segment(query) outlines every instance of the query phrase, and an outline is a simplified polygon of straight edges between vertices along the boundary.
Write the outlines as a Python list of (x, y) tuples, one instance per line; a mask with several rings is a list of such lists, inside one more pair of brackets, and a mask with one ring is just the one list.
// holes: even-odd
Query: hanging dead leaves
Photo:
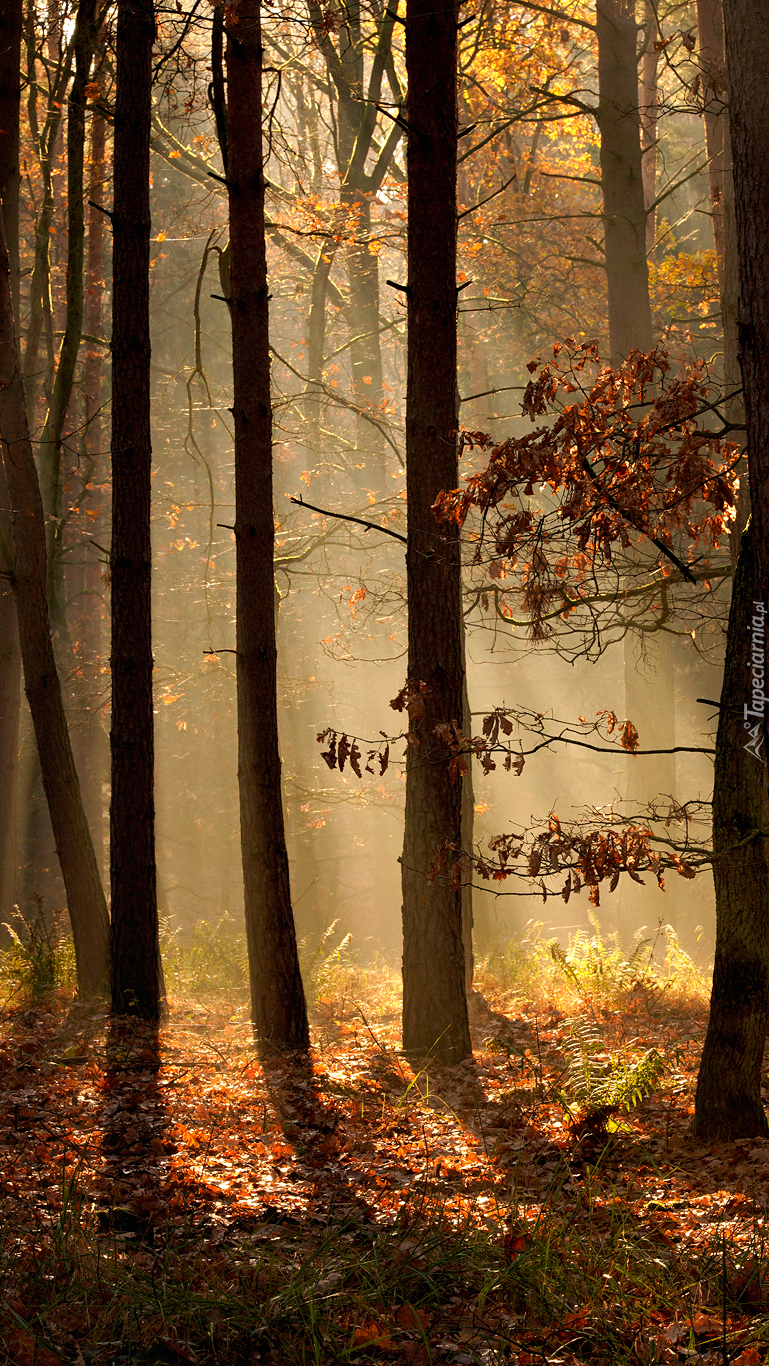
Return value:
[(652, 615), (671, 612), (671, 595), (685, 582), (689, 610), (695, 602), (706, 615), (711, 573), (729, 574), (728, 559), (718, 553), (733, 514), (738, 447), (713, 426), (719, 415), (704, 363), (674, 366), (665, 348), (633, 353), (617, 370), (602, 365), (595, 344), (568, 341), (554, 348), (551, 361), (532, 360), (522, 411), (532, 422), (545, 419), (535, 430), (494, 445), (481, 433), (463, 433), (463, 445), (489, 450), (487, 466), (469, 477), (464, 488), (442, 491), (433, 508), (438, 519), (465, 527), (471, 514), (472, 565), (485, 574), (476, 591), (476, 603), (505, 622), (527, 627), (532, 642), (550, 640), (566, 657), (597, 656), (610, 638), (618, 640), (626, 628), (626, 594), (632, 592), (637, 608), (644, 601)]

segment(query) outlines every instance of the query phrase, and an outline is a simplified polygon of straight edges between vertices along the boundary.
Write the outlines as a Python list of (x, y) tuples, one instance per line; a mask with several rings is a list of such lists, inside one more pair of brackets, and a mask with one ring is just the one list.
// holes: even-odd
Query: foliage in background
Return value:
[(10, 998), (39, 998), (60, 988), (73, 989), (76, 981), (74, 950), (71, 935), (68, 931), (66, 912), (60, 909), (48, 915), (41, 897), (31, 897), (27, 909), (15, 905), (13, 921), (3, 923), (9, 942), (0, 952), (0, 983)]
[(190, 931), (173, 925), (170, 917), (161, 921), (161, 949), (167, 989), (176, 994), (198, 998), (215, 996), (245, 998), (248, 991), (248, 969), (245, 931), (241, 922), (225, 911), (216, 923), (199, 919)]
[(595, 1015), (604, 1010), (624, 1007), (632, 1000), (650, 1004), (659, 1000), (663, 992), (702, 999), (708, 991), (707, 975), (681, 946), (674, 926), (659, 924), (653, 940), (644, 937), (643, 928), (639, 930), (629, 951), (624, 948), (616, 931), (605, 935), (594, 912), (589, 915), (594, 934), (582, 929), (575, 931), (565, 948), (556, 940), (544, 941), (542, 921), (529, 920), (523, 940), (512, 940), (498, 944), (476, 961), (475, 988), (491, 1000), (508, 1004), (532, 1002), (541, 1009), (554, 1006), (570, 1016), (577, 1005)]

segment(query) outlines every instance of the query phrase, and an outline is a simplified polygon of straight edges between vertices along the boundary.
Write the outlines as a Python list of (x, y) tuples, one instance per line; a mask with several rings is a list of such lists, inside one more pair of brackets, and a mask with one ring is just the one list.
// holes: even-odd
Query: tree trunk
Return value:
[(716, 861), (717, 934), (710, 1021), (700, 1068), (694, 1124), (697, 1134), (728, 1138), (769, 1132), (760, 1097), (761, 1068), (769, 1014), (769, 877), (765, 852), (767, 797), (767, 722), (765, 692), (765, 629), (769, 574), (769, 247), (763, 227), (769, 202), (769, 13), (759, 0), (724, 0), (724, 23), (739, 270), (739, 334), (746, 415), (751, 522), (743, 538), (734, 584), (727, 640), (725, 673), (717, 743), (713, 810), (716, 853), (729, 849), (721, 868)]
[(97, 0), (79, 0), (74, 35), (75, 69), (68, 102), (67, 143), (67, 219), (66, 320), (53, 387), (50, 406), (40, 444), (40, 462), (43, 473), (45, 505), (48, 513), (47, 532), (47, 589), (53, 622), (62, 626), (65, 622), (65, 608), (62, 598), (61, 548), (63, 531), (61, 463), (64, 426), (72, 392), (83, 327), (85, 228), (84, 197), (85, 121), (86, 87), (97, 39)]
[[(625, 713), (641, 734), (641, 748), (672, 749), (675, 745), (675, 638), (663, 631), (654, 633), (648, 646), (648, 656), (644, 657), (643, 650), (646, 644), (643, 634), (628, 631), (624, 639)], [(649, 804), (670, 805), (667, 799), (675, 796), (675, 754), (657, 754), (653, 760), (641, 757), (627, 760), (624, 793), (633, 815), (640, 816)]]
[[(43, 185), (42, 202), (35, 226), (35, 252), (29, 299), (30, 316), (26, 336), (24, 363), (25, 384), (30, 416), (34, 418), (37, 395), (41, 390), (47, 402), (51, 398), (54, 364), (50, 253), (55, 211), (54, 174), (56, 167), (58, 135), (61, 121), (61, 111), (69, 82), (72, 62), (72, 49), (70, 45), (58, 66), (55, 53), (51, 58), (49, 71), (53, 73), (53, 82), (48, 97), (44, 124), (39, 128), (38, 113), (37, 57), (38, 41), (34, 0), (30, 0), (25, 17), (24, 36), (26, 53), (28, 92), (27, 109), (32, 140), (38, 154)], [(45, 348), (45, 364), (41, 363), (39, 357), (41, 341)]]
[(739, 272), (738, 328), (746, 420), (749, 482), (757, 564), (754, 596), (765, 601), (769, 592), (769, 241), (764, 227), (769, 204), (769, 11), (760, 0), (724, 0), (724, 21), (729, 93), (730, 125)]
[(405, 827), (402, 866), (403, 914), (403, 1039), (406, 1052), (454, 1063), (471, 1055), (465, 986), (460, 888), (445, 873), (431, 879), (430, 867), (438, 851), (449, 846), (458, 852), (461, 846), (461, 780), (451, 781), (446, 744), (434, 734), (435, 724), (463, 718), (463, 674), (460, 539), (457, 525), (438, 525), (431, 509), (439, 490), (457, 487), (456, 308), (457, 5), (437, 10), (428, 0), (409, 0), (406, 24), (406, 60), (409, 92), (408, 185), (408, 376), (406, 425), (408, 528), (407, 563), (408, 627), (408, 676), (414, 686), (425, 685), (424, 718), (411, 720), (407, 766)]
[[(706, 137), (711, 211), (718, 272), (723, 338), (723, 387), (728, 397), (725, 406), (726, 419), (740, 427), (744, 422), (738, 340), (738, 302), (739, 282), (733, 177), (731, 159), (726, 70), (721, 0), (698, 0), (697, 8), (701, 74), (701, 89)], [(737, 516), (731, 528), (731, 541), (733, 566), (739, 553), (740, 539), (751, 510), (747, 482), (743, 477), (737, 508)]]
[(89, 830), (84, 813), (53, 652), (45, 590), (45, 535), (42, 504), (30, 439), (23, 382), (17, 354), (8, 257), (4, 234), (0, 235), (0, 435), (6, 477), (11, 500), (14, 541), (14, 592), (16, 600), (26, 692), (34, 726), (45, 790), (72, 923), (80, 995), (87, 999), (106, 992), (109, 972), (109, 920)]
[(657, 150), (659, 106), (658, 68), (659, 56), (654, 45), (659, 36), (656, 0), (644, 0), (645, 45), (641, 60), (640, 101), (642, 160), (642, 173), (646, 214), (645, 245), (647, 258), (652, 254), (656, 238), (656, 210), (653, 206), (657, 196)]
[(252, 1020), (258, 1044), (265, 1053), (309, 1048), (309, 1031), (296, 945), (283, 814), (277, 711), (272, 430), (262, 136), (262, 49), (259, 0), (236, 0), (227, 12), (228, 121), (227, 125), (235, 448), (237, 611), (238, 765), (246, 925), (251, 987)]
[(597, 118), (601, 137), (601, 164), (611, 363), (616, 365), (634, 349), (649, 349), (652, 344), (652, 325), (648, 288), (648, 271), (646, 251), (646, 213), (643, 182), (634, 0), (597, 0), (596, 13), (599, 95)]
[[(0, 579), (0, 924), (10, 919), (16, 898), (17, 852), (16, 838), (21, 677), (21, 660), (17, 614), (11, 583), (6, 579)], [(7, 233), (14, 316), (18, 324), (19, 260), (19, 148), (20, 60), (22, 13), (21, 0), (3, 0), (0, 4), (0, 127), (5, 131), (0, 140), (0, 200)], [(0, 571), (11, 571), (13, 535), (9, 498), (3, 467), (0, 461)]]
[[(106, 833), (103, 815), (102, 780), (109, 777), (108, 745), (100, 711), (95, 710), (101, 701), (103, 650), (102, 602), (104, 594), (102, 567), (95, 547), (84, 549), (82, 565), (69, 569), (75, 592), (68, 594), (80, 604), (72, 622), (72, 636), (78, 641), (82, 678), (77, 690), (84, 719), (73, 739), (84, 804), (99, 866), (103, 866)], [(86, 341), (83, 368), (82, 423), (80, 449), (80, 477), (87, 490), (81, 497), (81, 513), (84, 538), (101, 540), (107, 509), (101, 487), (105, 479), (103, 397), (104, 362), (101, 348), (92, 341)], [(105, 216), (91, 206), (88, 216), (87, 255), (84, 319), (84, 333), (91, 339), (101, 336), (105, 261)], [(106, 120), (96, 109), (92, 115), (88, 200), (102, 203), (106, 175)], [(96, 76), (103, 90), (104, 72)]]
[(748, 750), (743, 708), (750, 695), (745, 681), (750, 677), (751, 643), (765, 642), (765, 615), (761, 613), (760, 631), (751, 631), (757, 599), (763, 598), (758, 583), (753, 525), (744, 534), (733, 587), (726, 646), (726, 660), (717, 733), (713, 809), (714, 878), (717, 910), (716, 947), (709, 1021), (698, 1075), (693, 1130), (700, 1138), (723, 1140), (769, 1133), (761, 1098), (761, 1070), (769, 1016), (769, 873), (761, 831), (764, 822), (765, 770), (763, 761)]
[(151, 477), (149, 289), (149, 243), (150, 233), (149, 162), (153, 45), (156, 23), (152, 0), (118, 0), (117, 71), (114, 135), (112, 399), (112, 539), (110, 560), (112, 593), (111, 856), (112, 938), (112, 1007), (115, 1012), (157, 1020), (161, 1009), (154, 825), (154, 754), (151, 617), (151, 548), (150, 525)]

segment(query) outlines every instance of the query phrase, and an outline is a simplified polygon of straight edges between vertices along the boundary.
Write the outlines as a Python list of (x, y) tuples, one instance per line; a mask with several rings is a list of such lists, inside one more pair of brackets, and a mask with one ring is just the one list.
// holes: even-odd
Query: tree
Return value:
[(86, 94), (98, 33), (97, 0), (79, 0), (73, 37), (74, 73), (68, 96), (67, 139), (67, 215), (66, 321), (56, 369), (50, 406), (41, 440), (40, 464), (44, 470), (48, 537), (47, 571), (49, 600), (54, 620), (59, 626), (65, 623), (65, 608), (61, 598), (62, 493), (61, 458), (67, 412), (72, 394), (83, 327), (84, 309), (85, 218), (84, 203), (85, 119)]
[(717, 907), (716, 958), (708, 1026), (700, 1067), (693, 1129), (701, 1137), (723, 1139), (769, 1132), (760, 1096), (761, 1070), (769, 1012), (769, 885), (766, 866), (767, 746), (764, 621), (769, 593), (769, 313), (769, 248), (760, 225), (769, 205), (769, 163), (765, 154), (769, 132), (769, 12), (756, 0), (725, 0), (724, 25), (730, 104), (729, 109), (739, 268), (740, 355), (746, 416), (751, 525), (742, 539), (726, 642), (727, 659), (719, 713), (719, 739), (714, 807), (714, 843), (736, 851), (724, 856)]
[(157, 1020), (161, 1007), (154, 825), (154, 751), (151, 614), (151, 486), (149, 260), (150, 211), (149, 167), (153, 48), (155, 24), (153, 0), (121, 0), (118, 7), (114, 155), (112, 347), (112, 539), (110, 559), (112, 640), (111, 807), (112, 1010)]
[(698, 1076), (692, 1131), (704, 1139), (723, 1139), (769, 1133), (769, 1128), (761, 1099), (761, 1073), (769, 1015), (769, 870), (764, 839), (765, 766), (753, 749), (747, 747), (743, 714), (754, 651), (765, 653), (764, 614), (756, 618), (757, 559), (753, 524), (744, 532), (733, 587), (727, 635), (727, 648), (718, 724), (713, 809), (713, 860), (717, 916), (716, 947), (709, 1020)]
[(45, 588), (46, 546), (42, 503), (29, 433), (24, 385), (16, 345), (8, 253), (3, 232), (0, 236), (0, 436), (4, 468), (12, 508), (13, 564), (11, 580), (16, 603), (26, 693), (32, 717), (43, 779), (72, 924), (80, 995), (85, 999), (106, 993), (109, 973), (109, 923), (106, 904), (79, 788), (52, 645)]
[(237, 610), (238, 768), (246, 925), (250, 972), (252, 1020), (259, 1047), (266, 1053), (309, 1048), (309, 1031), (294, 928), (282, 801), (277, 711), (272, 454), (268, 289), (264, 223), (264, 187), (261, 74), (263, 57), (259, 0), (236, 0), (226, 18), (228, 196), (230, 216), (230, 259), (235, 448)]
[(611, 361), (616, 365), (634, 349), (649, 350), (652, 340), (646, 249), (647, 210), (644, 197), (636, 40), (635, 0), (596, 0), (596, 30), (598, 41), (599, 102), (596, 116), (601, 136), (601, 178), (604, 212), (605, 253)]
[[(11, 916), (16, 892), (16, 837), (20, 698), (21, 694), (21, 660), (16, 606), (10, 582), (4, 577), (0, 581), (0, 783), (3, 789), (0, 804), (0, 915), (5, 919)], [(0, 7), (0, 126), (4, 131), (0, 144), (0, 200), (7, 229), (9, 259), (15, 319), (18, 319), (19, 254), (19, 148), (20, 58), (22, 9), (17, 0), (6, 0)], [(0, 567), (6, 573), (11, 570), (13, 534), (10, 504), (3, 466), (0, 460)]]
[(408, 630), (408, 684), (404, 701), (411, 719), (406, 779), (406, 802), (402, 873), (403, 905), (403, 1041), (406, 1051), (455, 1063), (471, 1054), (464, 976), (460, 887), (450, 877), (429, 875), (437, 851), (447, 843), (461, 844), (461, 784), (452, 780), (435, 724), (463, 716), (463, 671), (460, 537), (457, 525), (438, 526), (432, 508), (440, 489), (457, 485), (456, 312), (457, 4), (438, 10), (426, 0), (410, 0), (406, 22), (406, 61), (408, 81), (408, 370), (406, 428), (408, 529), (407, 560)]

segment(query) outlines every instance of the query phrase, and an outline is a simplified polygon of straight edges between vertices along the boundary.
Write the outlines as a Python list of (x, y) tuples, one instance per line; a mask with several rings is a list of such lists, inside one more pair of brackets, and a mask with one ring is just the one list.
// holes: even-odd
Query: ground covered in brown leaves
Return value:
[(473, 999), (474, 1062), (452, 1069), (409, 1063), (400, 1052), (394, 1003), (356, 1006), (349, 999), (317, 1008), (312, 1061), (258, 1062), (247, 1025), (227, 1012), (179, 1002), (160, 1031), (114, 1025), (63, 998), (5, 1009), (0, 1054), (0, 1136), (2, 1209), (0, 1361), (42, 1366), (122, 1363), (504, 1363), (764, 1363), (769, 1343), (769, 1269), (765, 1249), (769, 1143), (702, 1146), (688, 1134), (704, 1007), (649, 987), (593, 1012), (608, 1054), (632, 1059), (655, 1047), (666, 1065), (659, 1090), (609, 1132), (568, 1101), (563, 1081), (572, 1021), (555, 1008)]

